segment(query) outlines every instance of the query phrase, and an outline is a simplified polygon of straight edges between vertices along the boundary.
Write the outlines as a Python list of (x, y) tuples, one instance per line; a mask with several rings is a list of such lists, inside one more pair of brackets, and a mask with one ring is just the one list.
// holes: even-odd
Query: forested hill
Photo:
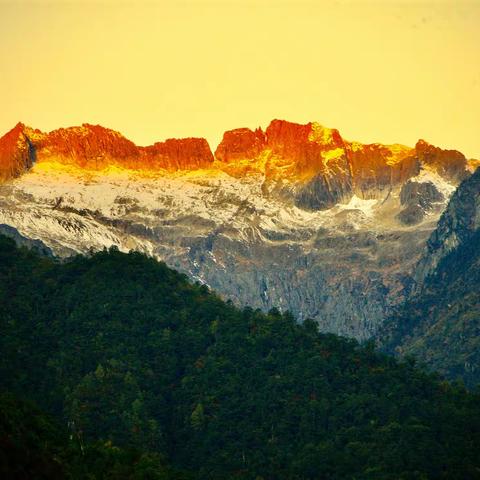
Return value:
[[(161, 263), (137, 253), (125, 254), (112, 250), (60, 262), (17, 247), (12, 240), (0, 236), (0, 387), (10, 393), (1, 397), (0, 438), (2, 470), (3, 478), (228, 479), (480, 479), (480, 395), (421, 371), (410, 362), (401, 363), (347, 339), (318, 333), (313, 321), (298, 325), (290, 315), (272, 311), (268, 315), (248, 308), (240, 310)], [(33, 400), (43, 411), (54, 417), (59, 427), (51, 427), (49, 422), (11, 397)]]

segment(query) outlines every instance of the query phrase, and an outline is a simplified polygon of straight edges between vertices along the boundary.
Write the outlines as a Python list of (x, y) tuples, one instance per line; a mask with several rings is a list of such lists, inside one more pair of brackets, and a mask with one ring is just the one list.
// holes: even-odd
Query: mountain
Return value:
[(0, 157), (4, 182), (0, 184), (0, 222), (16, 228), (21, 235), (42, 241), (57, 255), (64, 256), (115, 245), (124, 251), (133, 249), (150, 254), (207, 285), (238, 304), (268, 310), (273, 307), (292, 311), (299, 319), (314, 318), (323, 330), (364, 339), (373, 335), (394, 307), (403, 301), (406, 284), (428, 238), (456, 185), (471, 173), (473, 163), (457, 151), (443, 150), (420, 140), (414, 148), (398, 145), (365, 144), (345, 140), (338, 131), (313, 123), (302, 125), (274, 119), (265, 131), (242, 128), (226, 132), (213, 155), (205, 139), (172, 139), (145, 147), (138, 147), (117, 132), (88, 124), (45, 133), (20, 124), (0, 139)]
[(19, 122), (13, 129), (0, 139), (0, 154), (2, 178), (6, 179), (20, 175), (31, 167), (35, 162), (52, 161), (67, 165), (74, 165), (81, 168), (98, 170), (113, 165), (129, 169), (164, 169), (169, 170), (207, 168), (214, 160), (206, 139), (199, 138), (171, 139), (146, 147), (139, 147), (115, 131), (96, 125), (85, 124), (79, 127), (62, 128), (46, 134), (37, 129), (27, 127)]
[(480, 384), (480, 184), (480, 168), (461, 184), (453, 195), (435, 230), (429, 238), (426, 249), (413, 275), (415, 282), (411, 293), (406, 302), (386, 324), (384, 342), (388, 351), (402, 355), (413, 355), (430, 368), (452, 379), (462, 378), (469, 387)]
[(7, 180), (18, 176), (26, 171), (32, 166), (35, 159), (35, 150), (30, 140), (25, 133), (25, 126), (19, 122), (14, 128), (3, 136), (0, 140), (0, 180)]
[[(267, 314), (247, 308), (241, 310), (154, 259), (135, 252), (124, 254), (115, 249), (59, 261), (16, 246), (12, 240), (0, 235), (0, 390), (11, 392), (0, 397), (0, 467), (20, 467), (24, 477), (9, 475), (11, 469), (1, 478), (63, 478), (52, 474), (62, 468), (74, 478), (212, 479), (267, 480), (327, 479), (391, 480), (402, 478), (474, 479), (479, 477), (480, 419), (480, 393), (466, 391), (462, 386), (448, 383), (405, 362), (374, 352), (372, 344), (361, 346), (356, 341), (318, 332), (315, 322), (298, 323), (291, 315), (272, 310)], [(33, 400), (62, 427), (55, 427), (44, 415), (18, 401), (18, 397)], [(189, 474), (174, 476), (175, 469)]]

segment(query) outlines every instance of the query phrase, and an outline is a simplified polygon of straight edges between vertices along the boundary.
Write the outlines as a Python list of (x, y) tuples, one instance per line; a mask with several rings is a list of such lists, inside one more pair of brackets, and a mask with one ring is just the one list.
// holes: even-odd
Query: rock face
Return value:
[(453, 195), (448, 206), (430, 237), (421, 259), (414, 271), (415, 285), (405, 302), (386, 323), (381, 336), (384, 346), (388, 351), (402, 355), (414, 355), (426, 365), (452, 379), (461, 378), (470, 386), (476, 386), (480, 380), (480, 172), (480, 168), (472, 176), (464, 181)]
[(37, 133), (33, 138), (33, 143), (35, 147), (39, 161), (54, 158), (62, 163), (78, 165), (83, 168), (104, 168), (114, 161), (122, 164), (133, 161), (138, 155), (137, 147), (133, 143), (114, 131), (98, 126), (85, 124), (80, 127), (62, 128), (46, 134)]
[(164, 168), (170, 171), (196, 169), (209, 168), (213, 162), (214, 158), (207, 141), (202, 138), (187, 138), (183, 139), (169, 139), (164, 142), (158, 142), (151, 146), (141, 149), (142, 154), (141, 165), (147, 165), (152, 169)]
[(435, 204), (442, 203), (445, 199), (445, 197), (432, 182), (416, 182), (409, 179), (402, 187), (400, 194), (400, 199), (401, 205), (405, 207), (396, 217), (409, 226), (420, 222), (428, 212), (434, 208)]
[(292, 199), (299, 207), (314, 210), (328, 208), (343, 200), (349, 201), (354, 195), (366, 199), (383, 197), (395, 188), (418, 174), (424, 165), (442, 177), (457, 183), (467, 175), (468, 162), (460, 152), (443, 150), (420, 140), (414, 149), (400, 145), (363, 144), (344, 140), (338, 131), (313, 123), (303, 125), (281, 120), (273, 120), (265, 131), (243, 128), (225, 132), (222, 141), (217, 148), (214, 157), (206, 140), (201, 138), (170, 139), (145, 147), (139, 147), (119, 133), (97, 125), (84, 124), (79, 127), (61, 128), (48, 133), (32, 129), (20, 123), (0, 140), (0, 174), (3, 179), (12, 178), (28, 170), (35, 162), (52, 161), (89, 170), (99, 170), (114, 166), (134, 170), (165, 170), (170, 171), (215, 168), (237, 177), (260, 172), (265, 178), (264, 191)]
[(421, 288), (426, 278), (433, 273), (441, 261), (453, 250), (457, 248), (462, 244), (470, 243), (472, 238), (477, 232), (480, 226), (480, 168), (475, 173), (465, 180), (452, 196), (447, 208), (441, 217), (437, 226), (428, 241), (426, 251), (415, 271), (414, 279), (417, 285), (417, 290)]
[(3, 179), (13, 178), (28, 170), (35, 161), (52, 161), (89, 170), (98, 170), (113, 166), (130, 169), (155, 170), (167, 170), (171, 171), (204, 168), (209, 166), (215, 160), (206, 140), (202, 138), (170, 139), (147, 147), (138, 147), (119, 133), (97, 125), (84, 124), (80, 127), (62, 128), (46, 133), (26, 127), (19, 123), (13, 130), (0, 139), (0, 174)]
[(228, 131), (224, 133), (222, 141), (217, 148), (215, 152), (215, 156), (220, 162), (229, 163), (233, 161), (244, 159), (252, 159), (258, 157), (264, 149), (266, 145), (266, 137), (261, 127), (254, 131), (247, 128), (240, 128), (234, 130)]
[[(345, 140), (338, 131), (313, 123), (302, 125), (274, 119), (266, 130), (236, 129), (225, 133), (214, 157), (205, 139), (173, 139), (140, 148), (116, 132), (89, 124), (45, 133), (20, 125), (3, 141), (2, 176), (11, 180), (0, 183), (0, 222), (15, 227), (23, 236), (39, 239), (60, 256), (116, 245), (124, 250), (137, 249), (166, 260), (167, 264), (207, 284), (234, 302), (264, 309), (275, 307), (291, 311), (300, 319), (314, 317), (323, 330), (363, 339), (374, 335), (391, 309), (403, 301), (409, 276), (450, 195), (469, 165), (460, 153), (444, 151), (420, 141), (415, 149), (399, 145), (362, 144)], [(448, 166), (451, 155), (454, 167)]]
[(30, 168), (35, 160), (35, 154), (33, 146), (24, 132), (25, 127), (22, 123), (18, 123), (13, 129), (0, 138), (0, 180), (7, 180), (19, 176)]
[(419, 140), (416, 145), (415, 149), (418, 160), (436, 171), (439, 175), (455, 178), (458, 182), (466, 178), (466, 171), (467, 161), (463, 154), (455, 150), (443, 150), (428, 143), (423, 140)]
[(326, 128), (316, 123), (302, 125), (280, 120), (272, 120), (265, 133), (260, 129), (253, 131), (245, 128), (226, 132), (216, 151), (216, 157), (221, 163), (220, 168), (232, 175), (239, 176), (254, 172), (263, 174), (265, 178), (265, 189), (271, 194), (277, 193), (294, 201), (299, 207), (313, 210), (329, 208), (341, 201), (348, 201), (355, 195), (362, 199), (383, 198), (394, 189), (420, 173), (422, 166), (426, 166), (442, 177), (457, 183), (464, 178), (468, 169), (468, 162), (460, 152), (442, 150), (421, 140), (414, 148), (398, 145), (364, 144), (344, 140), (338, 130)]

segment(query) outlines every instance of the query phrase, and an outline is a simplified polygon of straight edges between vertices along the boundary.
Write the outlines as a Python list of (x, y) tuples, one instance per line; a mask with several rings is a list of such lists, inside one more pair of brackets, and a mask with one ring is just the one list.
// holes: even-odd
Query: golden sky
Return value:
[(84, 123), (97, 123), (118, 130), (141, 146), (170, 137), (205, 136), (214, 149), (224, 130), (240, 127), (266, 127), (273, 117), (299, 122), (317, 121), (326, 126), (338, 128), (345, 138), (369, 142), (414, 144), (419, 137), (443, 147), (457, 148), (470, 157), (480, 158), (480, 1), (441, 0), (425, 2), (402, 0), (352, 1), (206, 0), (142, 2), (102, 1), (0, 1), (0, 131), (2, 135), (19, 120), (44, 130)]

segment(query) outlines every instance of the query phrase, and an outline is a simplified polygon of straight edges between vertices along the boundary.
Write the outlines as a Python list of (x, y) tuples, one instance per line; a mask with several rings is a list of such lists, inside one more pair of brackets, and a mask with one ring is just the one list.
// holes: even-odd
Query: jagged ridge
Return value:
[[(236, 177), (252, 173), (263, 174), (266, 180), (266, 190), (291, 195), (298, 206), (309, 209), (327, 208), (341, 200), (348, 200), (354, 195), (364, 198), (373, 198), (380, 192), (384, 192), (418, 174), (421, 167), (425, 165), (442, 176), (458, 182), (466, 176), (468, 161), (460, 152), (443, 150), (420, 140), (414, 148), (397, 145), (365, 144), (346, 141), (336, 129), (325, 128), (317, 123), (298, 124), (281, 120), (273, 120), (265, 131), (243, 128), (225, 132), (214, 156), (206, 140), (202, 138), (169, 139), (146, 147), (139, 147), (119, 133), (97, 125), (84, 124), (80, 127), (63, 128), (46, 133), (19, 124), (0, 139), (0, 178), (4, 180), (20, 175), (29, 169), (35, 162), (52, 161), (87, 169), (100, 170), (112, 165), (137, 170), (176, 170), (218, 169)], [(287, 186), (277, 186), (286, 180)]]

